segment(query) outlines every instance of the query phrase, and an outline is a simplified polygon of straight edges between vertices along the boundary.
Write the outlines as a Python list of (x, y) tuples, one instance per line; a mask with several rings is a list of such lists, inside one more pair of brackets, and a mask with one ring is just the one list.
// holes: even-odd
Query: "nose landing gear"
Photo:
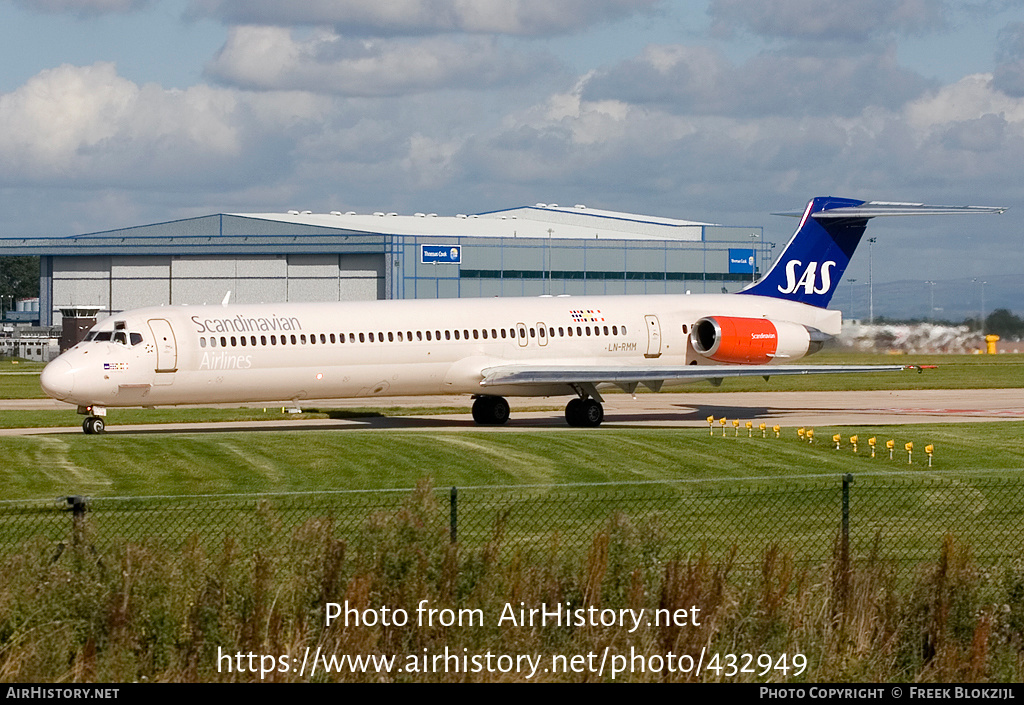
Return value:
[(105, 428), (105, 422), (102, 417), (94, 416), (88, 416), (82, 423), (83, 431), (87, 434), (99, 434), (104, 432)]
[(95, 406), (79, 406), (77, 410), (79, 414), (87, 415), (82, 424), (83, 431), (87, 434), (102, 434), (105, 430), (105, 421), (104, 417), (106, 413), (105, 407)]

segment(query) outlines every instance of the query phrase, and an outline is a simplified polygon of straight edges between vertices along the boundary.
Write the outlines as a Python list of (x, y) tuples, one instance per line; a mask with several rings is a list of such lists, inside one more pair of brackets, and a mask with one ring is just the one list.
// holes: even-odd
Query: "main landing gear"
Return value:
[(497, 396), (479, 396), (474, 401), (472, 408), (472, 414), (475, 422), (482, 425), (500, 425), (504, 424), (508, 421), (510, 414), (509, 404), (503, 397)]
[(568, 425), (576, 427), (597, 427), (602, 423), (604, 416), (603, 407), (600, 402), (592, 398), (574, 398), (566, 404), (565, 415)]
[[(588, 397), (578, 397), (569, 401), (565, 409), (565, 417), (568, 424), (574, 427), (598, 427), (604, 419), (604, 413), (602, 403), (596, 399)], [(472, 409), (473, 418), (476, 423), (482, 425), (499, 425), (504, 424), (508, 421), (510, 413), (508, 404), (504, 397), (497, 396), (477, 396), (474, 401)]]

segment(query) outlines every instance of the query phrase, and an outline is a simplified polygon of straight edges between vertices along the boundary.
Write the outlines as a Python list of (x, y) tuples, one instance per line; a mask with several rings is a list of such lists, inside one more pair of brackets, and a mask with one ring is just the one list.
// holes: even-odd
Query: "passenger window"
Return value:
[(394, 342), (394, 337), (393, 332), (388, 332), (387, 336), (389, 342)]
[(460, 338), (460, 332), (457, 330), (454, 331), (454, 336), (456, 340), (459, 340)]
[(223, 349), (223, 347), (227, 347), (227, 338), (223, 336), (220, 339), (220, 345)]
[(205, 348), (207, 344), (207, 341), (205, 337), (200, 337), (200, 346), (201, 348)]

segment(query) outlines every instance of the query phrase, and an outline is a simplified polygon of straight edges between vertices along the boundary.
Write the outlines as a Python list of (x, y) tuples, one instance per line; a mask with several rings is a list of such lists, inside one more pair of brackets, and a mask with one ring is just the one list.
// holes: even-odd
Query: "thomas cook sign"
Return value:
[(446, 263), (457, 264), (461, 263), (461, 246), (429, 245), (421, 245), (421, 263)]

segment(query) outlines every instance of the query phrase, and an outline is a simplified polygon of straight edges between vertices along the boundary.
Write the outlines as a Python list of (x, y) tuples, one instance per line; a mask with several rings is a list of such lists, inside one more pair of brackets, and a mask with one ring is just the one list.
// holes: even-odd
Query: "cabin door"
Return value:
[(155, 370), (157, 374), (155, 384), (170, 384), (173, 380), (172, 373), (177, 372), (177, 353), (175, 337), (169, 321), (163, 319), (148, 319), (148, 325), (153, 334), (157, 357)]
[(662, 342), (660, 323), (656, 315), (645, 315), (645, 319), (648, 338), (648, 346), (645, 355), (646, 358), (657, 358), (661, 356)]

